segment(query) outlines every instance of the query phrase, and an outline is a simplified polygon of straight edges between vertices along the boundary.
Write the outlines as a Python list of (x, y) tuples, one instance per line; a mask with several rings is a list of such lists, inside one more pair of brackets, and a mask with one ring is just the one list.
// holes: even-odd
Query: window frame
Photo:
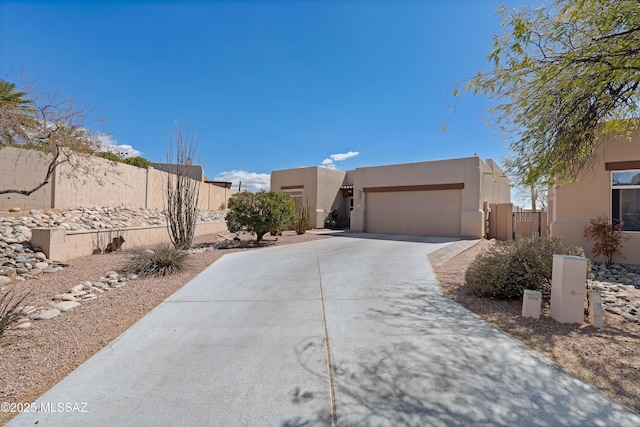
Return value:
[[(640, 191), (640, 184), (614, 184), (614, 174), (625, 173), (631, 173), (635, 175), (640, 175), (640, 169), (626, 169), (622, 170), (614, 170), (610, 171), (610, 186), (611, 190), (610, 209), (612, 219), (617, 219), (622, 221), (621, 204), (621, 190), (636, 190)], [(634, 230), (626, 230), (622, 229), (620, 230), (626, 233), (640, 233), (640, 229)], [(640, 208), (638, 212), (640, 215)]]

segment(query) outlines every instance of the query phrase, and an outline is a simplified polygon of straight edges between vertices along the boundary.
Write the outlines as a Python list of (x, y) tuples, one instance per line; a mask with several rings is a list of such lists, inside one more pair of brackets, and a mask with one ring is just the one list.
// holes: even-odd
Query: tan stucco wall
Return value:
[[(122, 236), (126, 241), (121, 249), (132, 249), (138, 247), (159, 244), (171, 244), (167, 228), (163, 225), (154, 227), (135, 227), (116, 230), (94, 230), (70, 232), (62, 228), (51, 229), (37, 228), (32, 230), (33, 235), (31, 241), (33, 245), (41, 247), (49, 259), (64, 261), (84, 256), (92, 255), (93, 251), (97, 249), (104, 250), (114, 237)], [(198, 236), (227, 231), (226, 223), (222, 222), (196, 224), (194, 235)]]
[[(588, 257), (593, 258), (591, 250), (593, 243), (586, 240), (582, 235), (584, 226), (588, 224), (590, 219), (602, 214), (611, 219), (611, 172), (605, 169), (605, 162), (640, 161), (640, 131), (635, 131), (632, 136), (632, 140), (608, 138), (598, 152), (598, 161), (591, 170), (584, 172), (578, 182), (570, 184), (563, 184), (554, 190), (552, 196), (553, 204), (550, 210), (551, 222), (551, 235), (565, 238), (569, 243), (583, 247)], [(614, 258), (614, 261), (640, 265), (640, 232), (623, 232), (632, 239), (624, 244), (623, 252), (627, 259)], [(604, 261), (601, 257), (598, 261)]]
[[(21, 190), (29, 190), (42, 182), (46, 174), (50, 156), (44, 155), (32, 150), (23, 150), (11, 147), (1, 147), (0, 152), (0, 190), (16, 189)], [(0, 195), (0, 210), (7, 210), (13, 207), (18, 207), (22, 209), (42, 209), (51, 207), (52, 195), (52, 185), (49, 183), (29, 196), (13, 194), (6, 194)]]
[(282, 191), (282, 187), (303, 186), (302, 190), (303, 202), (308, 202), (311, 210), (310, 219), (310, 228), (323, 228), (325, 216), (332, 208), (335, 204), (340, 202), (337, 198), (340, 191), (339, 189), (344, 179), (345, 172), (332, 170), (324, 167), (313, 166), (309, 167), (272, 171), (271, 175), (270, 188), (273, 191)]
[[(484, 201), (505, 203), (510, 201), (509, 181), (496, 164), (492, 161), (486, 163), (476, 157), (415, 163), (359, 168), (354, 170), (354, 210), (351, 217), (351, 231), (365, 231), (366, 200), (365, 187), (379, 187), (424, 185), (463, 183), (465, 188), (461, 190), (461, 207), (460, 232), (462, 237), (480, 238), (484, 236), (485, 230)], [(416, 218), (407, 218), (408, 221), (419, 220)], [(442, 216), (447, 214), (443, 208)]]
[[(51, 182), (28, 197), (11, 194), (0, 196), (0, 210), (7, 210), (13, 207), (18, 207), (22, 209), (71, 208), (81, 206), (123, 206), (135, 208), (164, 209), (165, 191), (168, 173), (150, 168), (144, 169), (124, 164), (112, 162), (102, 158), (92, 157), (90, 166), (91, 174), (79, 174), (74, 172), (69, 165), (62, 165), (54, 173)], [(0, 149), (0, 188), (29, 189), (43, 180), (48, 164), (48, 157), (39, 155), (34, 151), (8, 147)], [(200, 182), (198, 208), (208, 210), (218, 210), (224, 201), (225, 205), (233, 191), (210, 184)]]
[[(465, 188), (460, 191), (460, 226), (448, 227), (465, 237), (483, 237), (485, 233), (485, 203), (510, 203), (510, 186), (509, 181), (497, 164), (488, 158), (486, 163), (477, 157), (466, 158), (393, 165), (358, 168), (345, 173), (321, 167), (311, 167), (273, 171), (271, 175), (271, 190), (280, 192), (283, 187), (303, 186), (303, 197), (308, 200), (311, 208), (311, 226), (315, 228), (323, 227), (324, 217), (332, 208), (337, 207), (341, 213), (347, 210), (347, 199), (342, 196), (340, 185), (353, 185), (354, 210), (350, 214), (350, 230), (358, 232), (365, 231), (366, 199), (364, 188), (463, 183)], [(421, 222), (422, 218), (407, 217), (401, 220)], [(443, 205), (441, 214), (445, 216), (450, 208)], [(436, 206), (436, 211), (429, 214), (438, 215)]]

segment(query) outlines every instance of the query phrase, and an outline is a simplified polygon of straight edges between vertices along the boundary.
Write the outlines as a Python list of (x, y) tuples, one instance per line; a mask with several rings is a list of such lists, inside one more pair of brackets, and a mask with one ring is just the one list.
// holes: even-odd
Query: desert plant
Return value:
[(23, 317), (23, 313), (20, 309), (30, 294), (28, 292), (21, 296), (16, 295), (13, 290), (7, 290), (0, 293), (0, 337), (4, 336), (4, 333), (16, 324)]
[(219, 210), (226, 210), (227, 206), (225, 202), (224, 201), (222, 202), (221, 203), (219, 207)]
[(295, 215), (295, 204), (290, 195), (271, 191), (267, 192), (263, 190), (257, 193), (253, 193), (246, 191), (234, 194), (229, 200), (228, 207), (229, 211), (225, 217), (228, 229), (231, 232), (247, 231), (256, 235), (256, 241), (260, 242), (266, 233), (272, 231), (277, 232), (284, 229), (293, 222)]
[(96, 156), (115, 162), (122, 163), (141, 168), (147, 169), (150, 165), (150, 161), (139, 156), (135, 157), (127, 157), (121, 153), (107, 151), (96, 153)]
[[(196, 226), (199, 192), (199, 182), (190, 178), (188, 172), (192, 159), (195, 154), (201, 135), (195, 134), (193, 130), (187, 130), (177, 124), (175, 124), (175, 139), (167, 136), (167, 159), (169, 164), (175, 162), (175, 173), (168, 173), (165, 188), (167, 225), (171, 241), (176, 249), (188, 249), (192, 244)], [(172, 152), (175, 144), (175, 160)]]
[(337, 208), (333, 208), (325, 218), (324, 223), (324, 227), (333, 230), (338, 229), (341, 221), (341, 216)]
[(154, 249), (146, 249), (135, 252), (131, 259), (129, 259), (121, 269), (121, 273), (126, 274), (135, 274), (140, 277), (157, 276), (165, 276), (180, 272), (184, 269), (187, 256), (187, 252), (168, 245), (164, 245)]
[(497, 242), (485, 253), (478, 256), (470, 265), (465, 274), (465, 288), (475, 295), (500, 299), (521, 298), (525, 289), (538, 290), (547, 295), (550, 293), (552, 276), (553, 254), (584, 256), (584, 252), (582, 248), (570, 245), (560, 238), (548, 237), (536, 238), (523, 238), (513, 241)]
[(296, 205), (296, 210), (295, 219), (293, 225), (295, 230), (298, 235), (304, 234), (310, 225), (310, 207), (308, 203), (303, 206), (301, 202), (297, 202)]
[(629, 236), (621, 234), (619, 222), (615, 221), (612, 224), (605, 215), (598, 215), (597, 217), (590, 220), (590, 224), (584, 227), (583, 236), (590, 241), (595, 241), (592, 251), (593, 255), (597, 257), (601, 255), (605, 257), (605, 262), (608, 269), (612, 265), (614, 255), (617, 255), (624, 259), (624, 255), (621, 251), (624, 242), (629, 240)]

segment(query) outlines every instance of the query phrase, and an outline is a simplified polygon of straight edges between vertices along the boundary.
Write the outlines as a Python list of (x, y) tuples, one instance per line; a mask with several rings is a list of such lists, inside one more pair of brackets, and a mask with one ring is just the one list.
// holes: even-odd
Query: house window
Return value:
[(622, 225), (621, 229), (625, 231), (640, 231), (640, 170), (625, 170), (623, 171), (612, 171), (612, 218), (622, 220)]
[(283, 189), (282, 192), (289, 194), (293, 199), (296, 203), (302, 203), (303, 190), (301, 189)]

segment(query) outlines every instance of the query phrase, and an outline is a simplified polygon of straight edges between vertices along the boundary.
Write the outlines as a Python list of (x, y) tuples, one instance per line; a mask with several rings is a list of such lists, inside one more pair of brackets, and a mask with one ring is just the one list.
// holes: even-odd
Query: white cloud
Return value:
[(127, 157), (137, 157), (143, 155), (140, 151), (135, 149), (130, 145), (125, 144), (119, 145), (112, 135), (106, 134), (98, 134), (96, 138), (100, 146), (103, 151), (107, 151), (115, 153), (120, 153)]
[(232, 182), (232, 188), (237, 189), (240, 182), (242, 183), (242, 189), (246, 189), (251, 191), (268, 190), (270, 187), (270, 174), (262, 173), (249, 172), (242, 170), (234, 170), (230, 171), (223, 171), (216, 175), (213, 180), (218, 181), (225, 181)]
[(360, 154), (360, 152), (350, 151), (346, 153), (342, 153), (332, 154), (327, 158), (324, 159), (321, 164), (325, 167), (331, 169), (337, 169), (337, 167), (334, 163), (334, 161), (342, 161)]
[(351, 157), (353, 157), (359, 155), (360, 153), (356, 151), (350, 151), (346, 153), (331, 154), (330, 157), (333, 161), (342, 161)]

